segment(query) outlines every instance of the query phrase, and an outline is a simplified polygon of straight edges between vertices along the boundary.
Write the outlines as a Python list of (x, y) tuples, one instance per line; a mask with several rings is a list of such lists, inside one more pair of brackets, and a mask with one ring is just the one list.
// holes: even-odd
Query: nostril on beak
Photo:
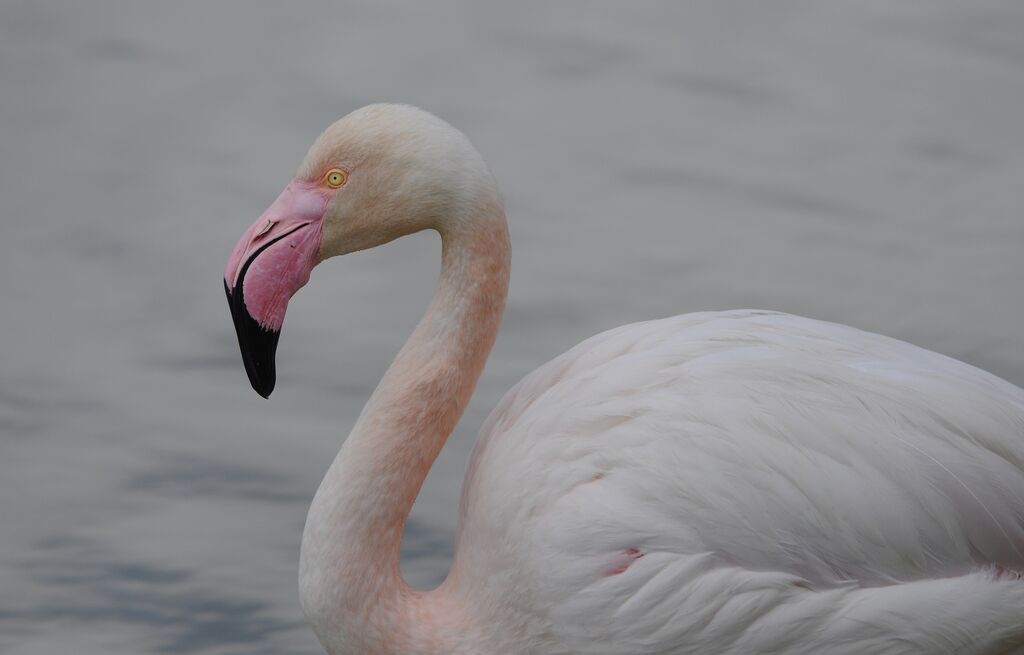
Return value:
[(264, 226), (256, 235), (258, 237), (262, 236), (271, 230), (275, 222), (269, 218)]

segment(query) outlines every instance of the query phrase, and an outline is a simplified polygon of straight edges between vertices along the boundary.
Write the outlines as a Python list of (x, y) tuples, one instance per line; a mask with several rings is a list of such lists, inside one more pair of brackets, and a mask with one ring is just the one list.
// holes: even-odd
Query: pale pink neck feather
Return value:
[(300, 584), (304, 609), (328, 652), (443, 652), (447, 636), (464, 631), (457, 602), (440, 591), (422, 593), (408, 588), (399, 571), (400, 549), (405, 522), (429, 470), (466, 407), (496, 337), (507, 295), (510, 249), (505, 218), (498, 202), (476, 219), (441, 229), (443, 256), (439, 286), (429, 309), (378, 385), (324, 479), (311, 506), (303, 538), (300, 569)]

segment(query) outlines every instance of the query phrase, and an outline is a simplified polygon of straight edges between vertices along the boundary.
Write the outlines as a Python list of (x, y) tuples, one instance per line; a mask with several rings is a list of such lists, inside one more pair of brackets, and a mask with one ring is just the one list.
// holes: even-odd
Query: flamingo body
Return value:
[(537, 612), (538, 643), (545, 624), (553, 641), (536, 652), (599, 653), (1011, 653), (1023, 643), (1024, 584), (1011, 572), (1024, 570), (1024, 391), (975, 367), (900, 341), (831, 323), (772, 312), (734, 311), (685, 315), (617, 328), (587, 340), (532, 373), (504, 397), (483, 428), (465, 484), (455, 575), (472, 607), (516, 607), (515, 597)]

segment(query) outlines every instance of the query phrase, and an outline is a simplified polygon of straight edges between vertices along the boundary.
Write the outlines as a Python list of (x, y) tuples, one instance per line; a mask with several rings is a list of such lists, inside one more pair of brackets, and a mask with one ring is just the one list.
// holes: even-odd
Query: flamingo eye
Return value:
[(346, 182), (348, 175), (342, 169), (332, 169), (326, 174), (325, 179), (326, 183), (332, 188), (339, 188)]

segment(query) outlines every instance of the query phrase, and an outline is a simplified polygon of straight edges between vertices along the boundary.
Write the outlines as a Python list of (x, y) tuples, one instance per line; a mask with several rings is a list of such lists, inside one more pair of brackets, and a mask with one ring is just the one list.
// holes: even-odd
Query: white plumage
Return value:
[[(514, 593), (530, 600), (568, 652), (601, 654), (708, 653), (1012, 653), (1024, 643), (1024, 583), (1012, 572), (1024, 570), (1024, 391), (975, 367), (900, 341), (831, 323), (760, 310), (686, 315), (622, 327), (593, 337), (535, 371), (508, 393), (483, 428), (465, 488), (462, 532), (471, 536), (476, 557), (457, 557), (456, 580), (473, 580), (484, 607), (515, 608)], [(492, 573), (511, 568), (507, 578)]]

